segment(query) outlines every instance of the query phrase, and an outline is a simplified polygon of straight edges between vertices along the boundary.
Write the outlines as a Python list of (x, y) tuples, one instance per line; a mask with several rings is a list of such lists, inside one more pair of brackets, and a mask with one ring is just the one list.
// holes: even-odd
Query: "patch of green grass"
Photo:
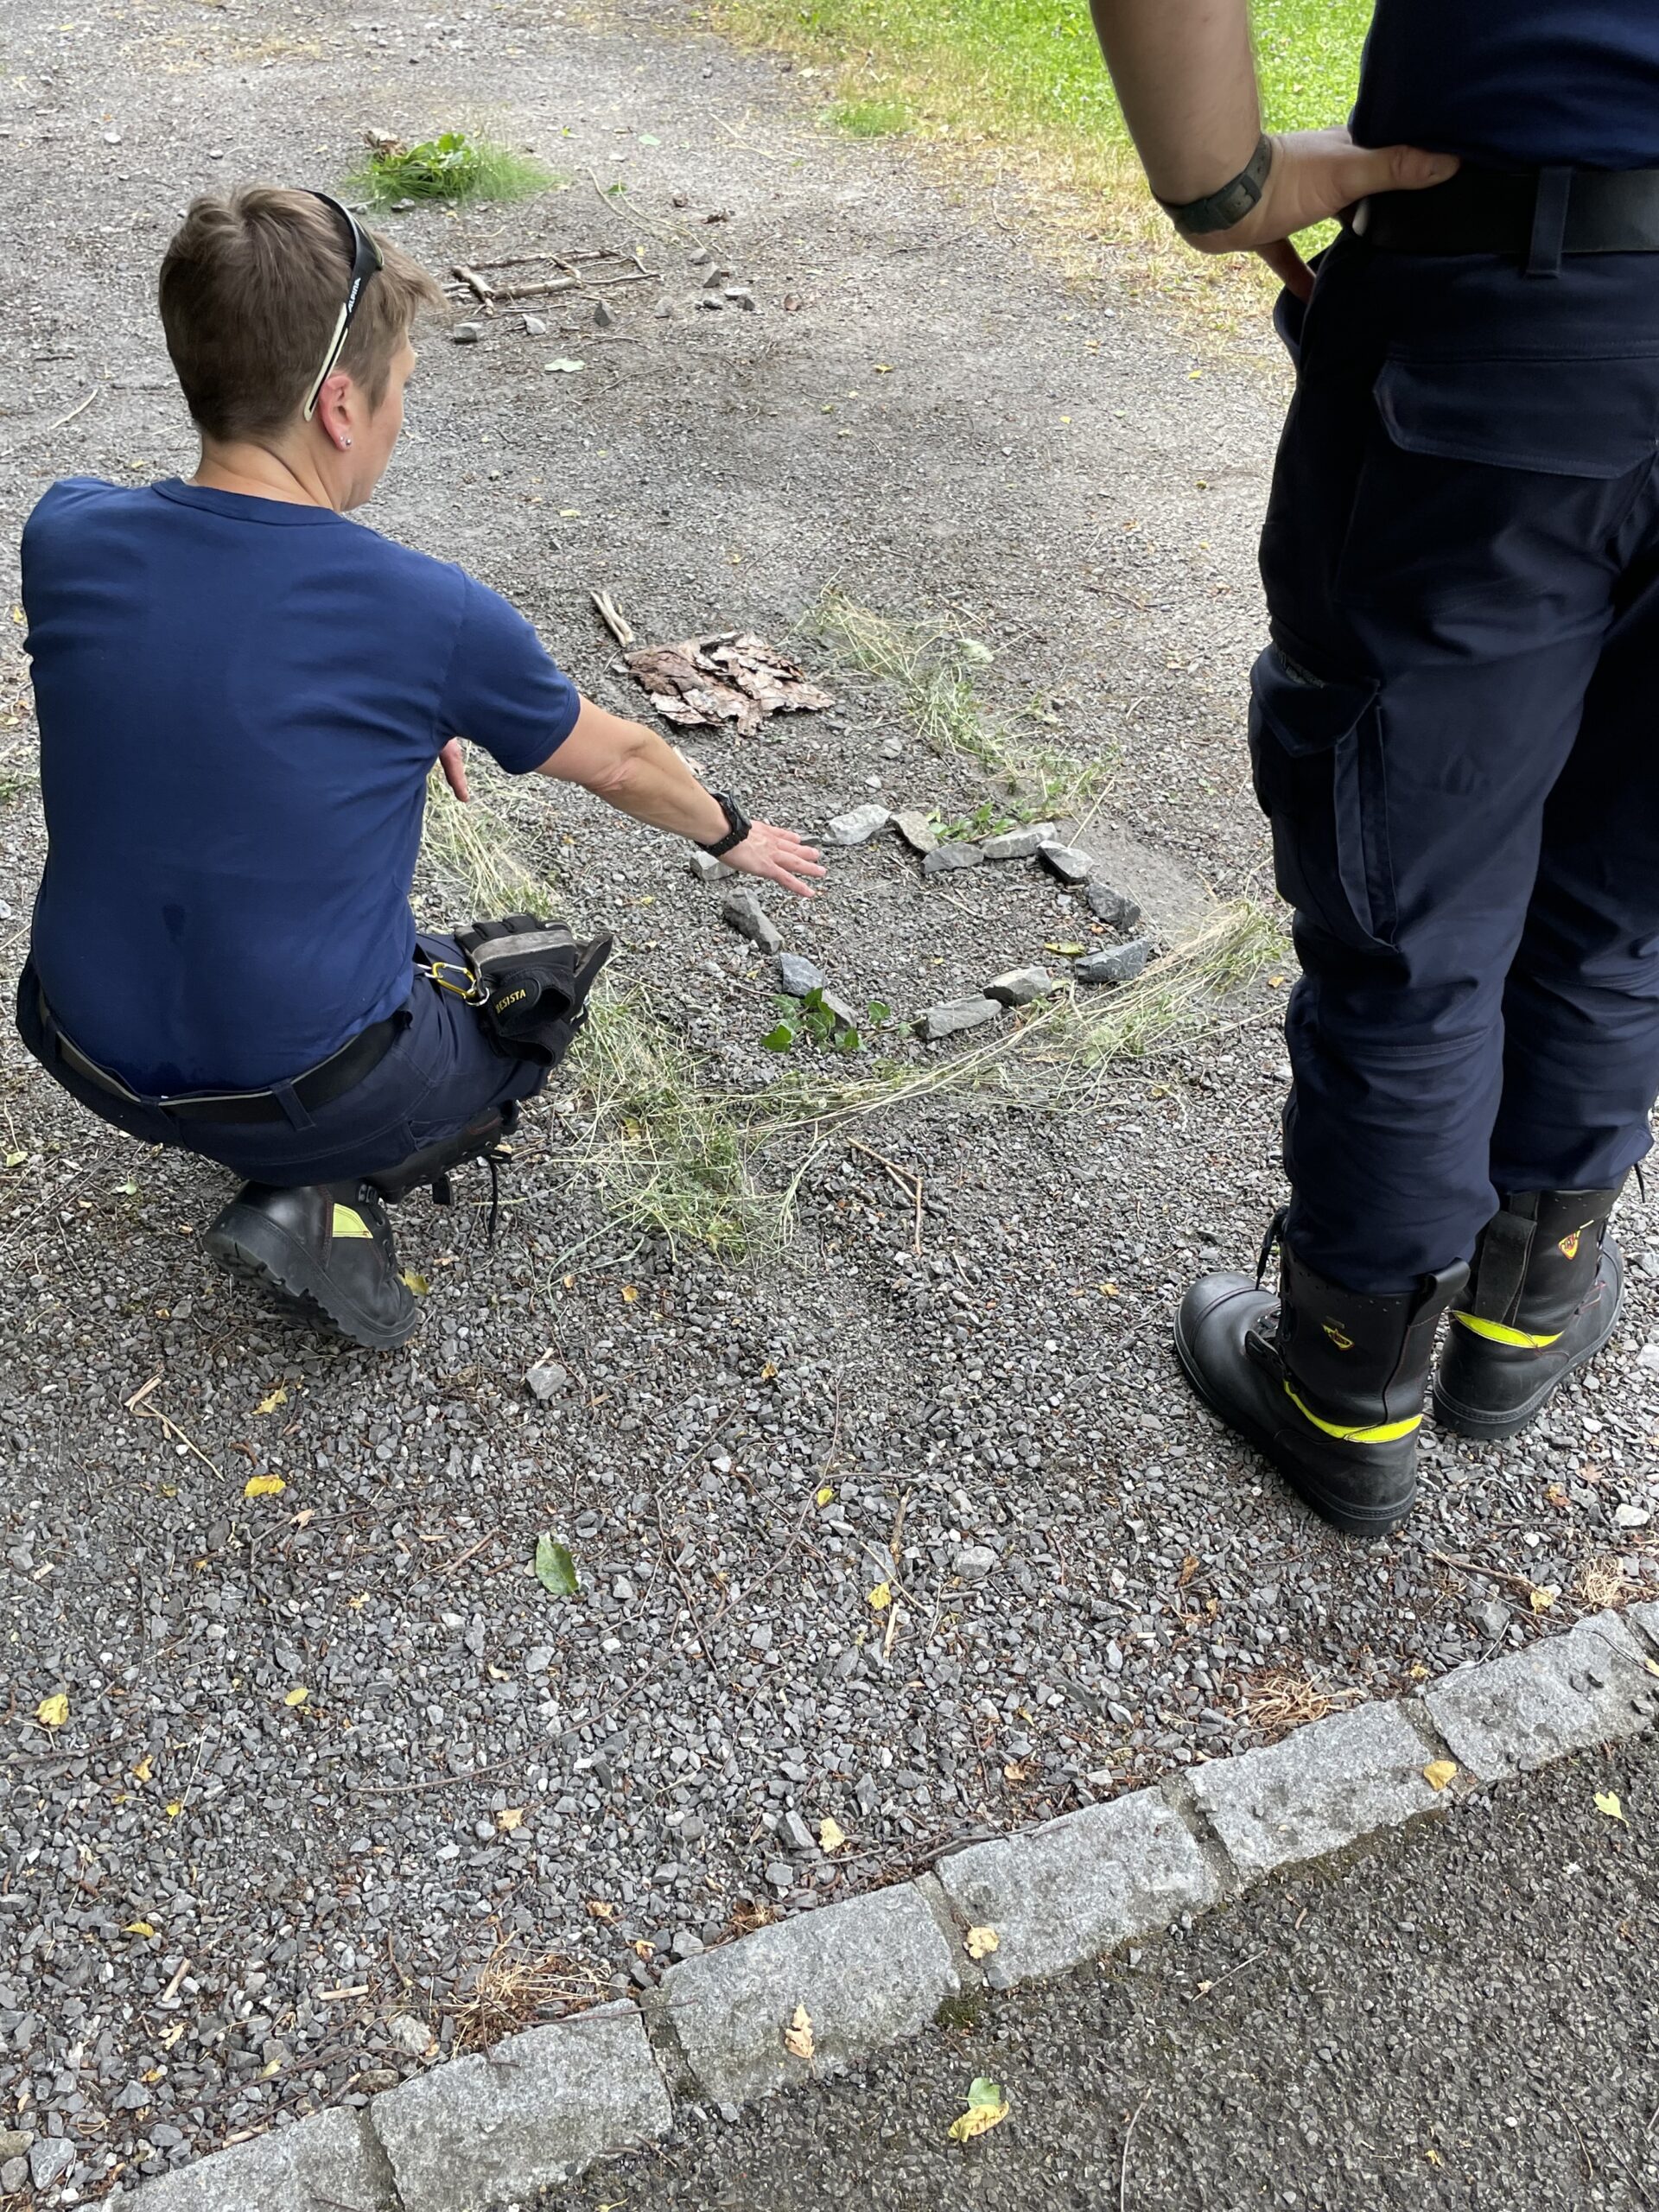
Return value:
[(429, 773), (423, 839), (423, 874), (454, 907), (457, 923), (527, 912), (548, 917), (556, 909), (560, 894), (550, 879), (526, 863), (518, 854), (511, 830), (489, 804), (487, 774), (476, 762), (468, 766), (475, 796), (464, 804), (454, 798), (436, 766)]
[(946, 825), (944, 834), (979, 836), (1021, 823), (1077, 814), (1103, 794), (1118, 763), (1113, 749), (1086, 760), (1032, 741), (988, 715), (979, 696), (975, 677), (995, 658), (991, 648), (945, 623), (898, 620), (834, 594), (817, 610), (814, 625), (844, 663), (892, 686), (907, 718), (931, 750), (942, 755), (961, 754), (980, 764), (996, 787), (997, 798), (982, 803), (968, 822)]
[[(907, 129), (941, 154), (958, 153), (1026, 185), (1029, 214), (1056, 231), (1084, 230), (1128, 252), (1117, 273), (1166, 290), (1258, 302), (1267, 286), (1258, 264), (1238, 258), (1199, 257), (1179, 242), (1147, 193), (1083, 0), (707, 0), (713, 25), (743, 41), (787, 50), (831, 71), (844, 109), (903, 108)], [(1351, 105), (1373, 0), (1255, 0), (1253, 13), (1265, 115), (1270, 129), (1311, 127), (1343, 122)]]
[(838, 102), (830, 111), (831, 121), (841, 130), (855, 137), (874, 138), (904, 132), (911, 125), (911, 110), (903, 99), (849, 99)]
[(537, 159), (481, 134), (454, 129), (414, 145), (372, 146), (364, 168), (347, 181), (348, 188), (381, 206), (405, 198), (455, 202), (477, 200), (506, 201), (525, 199), (563, 181)]

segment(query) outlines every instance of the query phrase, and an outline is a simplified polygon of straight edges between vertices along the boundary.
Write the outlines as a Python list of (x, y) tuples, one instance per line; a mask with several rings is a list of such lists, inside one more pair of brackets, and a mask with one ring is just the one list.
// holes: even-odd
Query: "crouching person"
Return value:
[(194, 476), (137, 489), (70, 479), (48, 491), (25, 527), (22, 557), (49, 849), (16, 1008), (21, 1034), (46, 1071), (92, 1111), (137, 1139), (202, 1154), (245, 1180), (207, 1237), (214, 1255), (364, 1346), (395, 1346), (413, 1332), (416, 1309), (400, 1275), (384, 1203), (493, 1147), (559, 1056), (606, 950), (527, 917), (457, 939), (416, 936), (409, 904), (430, 766), (440, 760), (457, 799), (467, 797), (459, 738), (483, 746), (508, 772), (551, 775), (804, 896), (823, 871), (811, 848), (707, 791), (661, 739), (582, 700), (517, 611), (460, 569), (406, 549), (346, 518), (372, 494), (400, 435), (416, 311), (441, 297), (429, 276), (324, 194), (261, 187), (194, 203), (164, 257), (159, 297), (168, 349), (202, 443)]

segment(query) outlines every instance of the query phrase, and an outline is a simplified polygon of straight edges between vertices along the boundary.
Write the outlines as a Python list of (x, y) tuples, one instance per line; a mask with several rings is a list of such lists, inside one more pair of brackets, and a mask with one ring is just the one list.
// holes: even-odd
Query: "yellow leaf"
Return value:
[(789, 2027), (784, 2032), (785, 2047), (789, 2053), (804, 2061), (813, 2059), (815, 2048), (812, 2023), (804, 2005), (798, 2005)]
[(576, 1279), (573, 1274), (568, 1274), (563, 1277), (563, 1287), (569, 1290), (574, 1289)]
[(153, 1777), (152, 1755), (146, 1753), (133, 1767), (131, 1770), (135, 1777), (143, 1783), (147, 1783)]
[(1612, 1792), (1596, 1792), (1594, 1801), (1597, 1809), (1608, 1818), (1616, 1821), (1624, 1821), (1625, 1818), (1620, 1799), (1617, 1794)]
[(621, 1295), (624, 1302), (630, 1304), (637, 1302), (639, 1294), (638, 1287), (633, 1285), (626, 1285), (622, 1287)]
[(497, 1826), (502, 1832), (511, 1833), (520, 1827), (524, 1818), (524, 1808), (504, 1809), (497, 1814)]
[(818, 1507), (824, 1508), (833, 1502), (836, 1495), (833, 1486), (826, 1484), (817, 1491), (815, 1501)]
[(590, 1916), (602, 1923), (608, 1923), (615, 1917), (618, 1908), (612, 1903), (595, 1898), (585, 1900), (585, 1907)]
[(1426, 2146), (1424, 2154), (1427, 2161), (1435, 2167), (1440, 2167), (1444, 2164), (1440, 2155), (1433, 2146)]
[(964, 1939), (964, 1948), (970, 1958), (977, 1961), (1000, 1948), (1000, 1936), (995, 1928), (987, 1925), (970, 1927)]
[(1659, 1677), (1659, 1662), (1649, 1658), (1644, 1662), (1647, 1671)]
[(260, 1401), (254, 1409), (257, 1415), (268, 1415), (287, 1402), (288, 1395), (285, 1385), (279, 1384), (265, 1397)]
[(820, 1849), (826, 1853), (830, 1853), (842, 1847), (848, 1840), (844, 1832), (833, 1816), (824, 1816), (820, 1824), (818, 1838)]
[(281, 1495), (285, 1491), (286, 1484), (283, 1478), (272, 1473), (251, 1477), (245, 1485), (245, 1499)]
[(882, 1582), (871, 1590), (868, 1596), (868, 1602), (872, 1608), (878, 1611), (883, 1610), (890, 1605), (892, 1598), (891, 1587), (887, 1582)]
[(1560, 1591), (1554, 1586), (1531, 1586), (1529, 1592), (1530, 1605), (1535, 1612), (1548, 1611), (1554, 1604)]
[(296, 1686), (286, 1693), (283, 1701), (284, 1706), (291, 1708), (302, 1706), (308, 1700), (309, 1694), (308, 1689), (303, 1686)]
[(413, 1270), (402, 1271), (400, 1279), (415, 1297), (424, 1297), (429, 1294), (430, 1285), (426, 1277)]
[(167, 1815), (169, 1818), (177, 1818), (183, 1810), (182, 1801), (172, 1801), (165, 1808)]
[(67, 1694), (58, 1693), (46, 1698), (37, 1706), (35, 1717), (40, 1723), (49, 1729), (56, 1729), (64, 1726), (69, 1718), (69, 1707)]
[(141, 1919), (125, 1925), (122, 1931), (126, 1934), (146, 1938), (153, 1938), (157, 1932), (151, 1923)]
[(1431, 1761), (1423, 1770), (1424, 1777), (1433, 1789), (1438, 1792), (1445, 1789), (1459, 1771), (1456, 1761), (1442, 1758)]
[(999, 2124), (1007, 2115), (1010, 2106), (1005, 2093), (999, 2085), (980, 2076), (970, 2084), (967, 2110), (948, 2128), (950, 2140), (965, 2145)]
[(365, 1592), (355, 1594), (347, 1600), (349, 1610), (361, 1611), (367, 1605), (369, 1593)]

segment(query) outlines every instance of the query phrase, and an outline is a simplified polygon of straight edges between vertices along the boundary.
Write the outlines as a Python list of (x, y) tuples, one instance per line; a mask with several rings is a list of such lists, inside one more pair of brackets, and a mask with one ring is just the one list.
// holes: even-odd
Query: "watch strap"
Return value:
[(1192, 237), (1229, 230), (1251, 213), (1261, 199), (1272, 162), (1273, 144), (1265, 134), (1261, 136), (1249, 162), (1240, 173), (1214, 193), (1185, 203), (1174, 203), (1160, 198), (1160, 203), (1179, 232)]
[(717, 840), (702, 844), (701, 849), (712, 857), (720, 858), (747, 839), (751, 833), (753, 825), (730, 795), (720, 792), (711, 794), (721, 807), (727, 822), (727, 832)]

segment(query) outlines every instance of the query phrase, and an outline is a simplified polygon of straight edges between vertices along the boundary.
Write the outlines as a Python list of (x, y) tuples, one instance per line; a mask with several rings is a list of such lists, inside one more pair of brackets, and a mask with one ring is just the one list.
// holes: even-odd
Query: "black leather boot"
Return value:
[(1204, 1277), (1188, 1291), (1178, 1314), (1174, 1344), (1189, 1378), (1207, 1403), (1274, 1465), (1302, 1497), (1339, 1529), (1368, 1537), (1386, 1534), (1402, 1520), (1415, 1498), (1417, 1436), (1439, 1320), (1469, 1275), (1464, 1263), (1424, 1278), (1418, 1290), (1393, 1297), (1350, 1292), (1316, 1275), (1280, 1242), (1281, 1287), (1277, 1299), (1262, 1286), (1268, 1256), (1283, 1217), (1271, 1228), (1257, 1275), (1219, 1274)]
[(449, 1171), (477, 1158), (486, 1158), (517, 1128), (519, 1115), (518, 1101), (486, 1109), (461, 1132), (430, 1145), (389, 1167), (372, 1173), (366, 1179), (387, 1202), (397, 1202), (422, 1186), (429, 1188), (437, 1204), (450, 1204)]
[(1531, 1422), (1559, 1385), (1597, 1353), (1613, 1333), (1622, 1309), (1624, 1279), (1620, 1251), (1606, 1234), (1608, 1217), (1623, 1185), (1611, 1188), (1511, 1194), (1480, 1235), (1471, 1274), (1471, 1295), (1454, 1309), (1433, 1389), (1435, 1415), (1441, 1423), (1471, 1437), (1492, 1440), (1510, 1436)]
[(350, 1181), (289, 1188), (248, 1183), (216, 1220), (206, 1238), (207, 1249), (234, 1272), (279, 1294), (315, 1320), (320, 1319), (344, 1337), (369, 1349), (387, 1349), (401, 1344), (416, 1331), (418, 1317), (415, 1300), (401, 1278), (392, 1236), (380, 1198), (365, 1184)]

